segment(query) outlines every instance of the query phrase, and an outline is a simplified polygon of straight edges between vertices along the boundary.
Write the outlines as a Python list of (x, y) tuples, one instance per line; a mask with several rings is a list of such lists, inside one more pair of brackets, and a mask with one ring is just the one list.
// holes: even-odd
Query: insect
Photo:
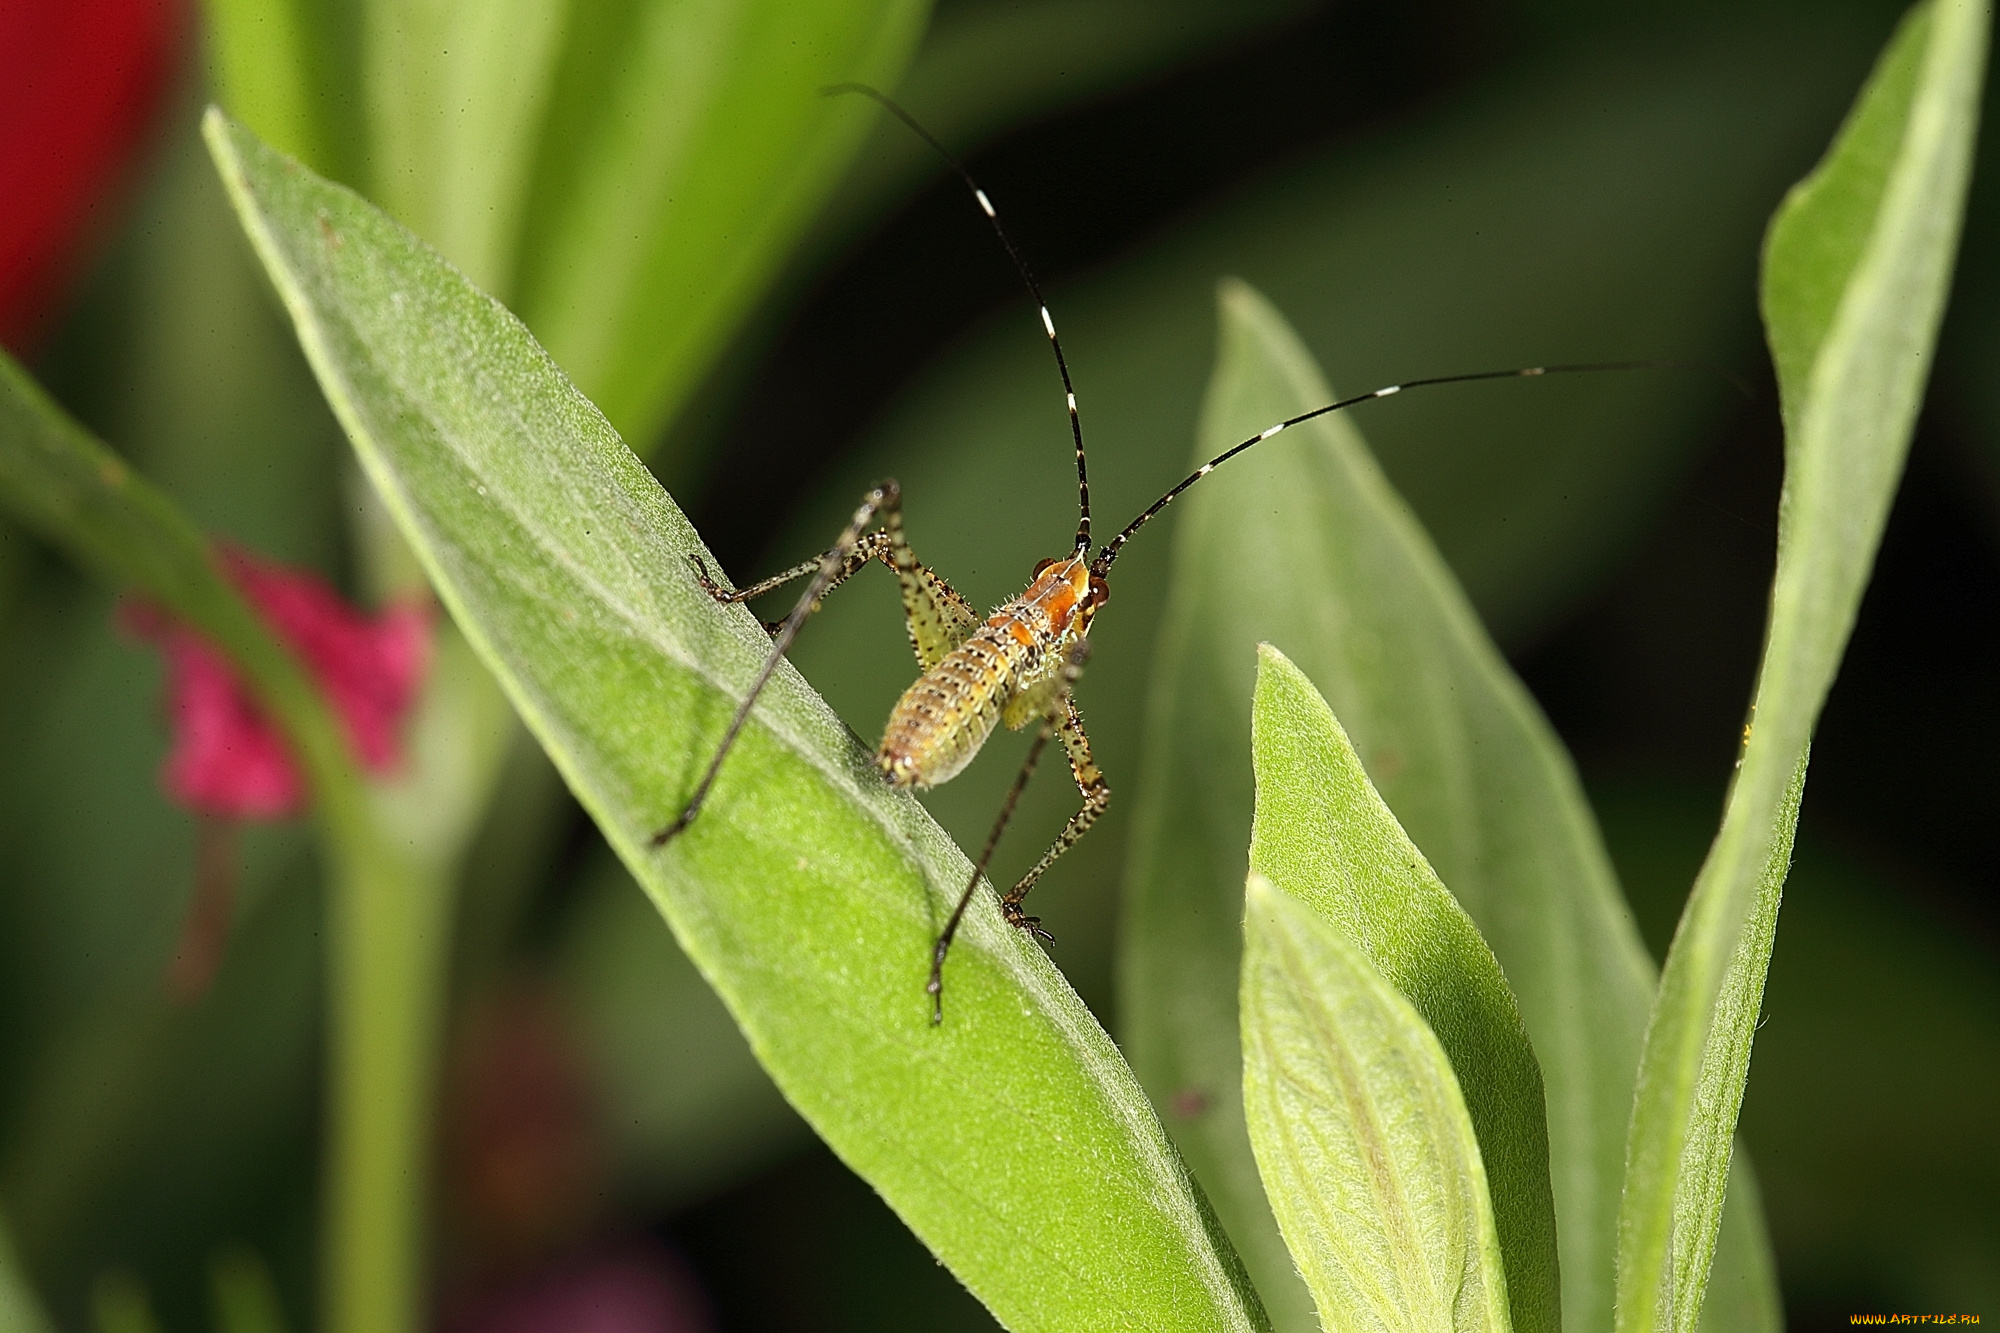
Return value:
[(825, 596), (867, 564), (880, 560), (897, 576), (909, 637), (922, 673), (894, 705), (874, 760), (887, 784), (911, 790), (938, 786), (962, 772), (997, 728), (1037, 727), (1037, 732), (967, 882), (933, 947), (928, 982), (933, 1024), (942, 1022), (943, 969), (948, 952), (1027, 783), (1051, 741), (1059, 739), (1084, 802), (1040, 859), (999, 901), (1006, 922), (1050, 940), (1023, 904), (1047, 869), (1088, 831), (1108, 807), (1111, 791), (1097, 763), (1073, 692), (1088, 656), (1090, 627), (1110, 597), (1108, 575), (1127, 541), (1180, 495), (1228, 460), (1300, 423), (1411, 389), (1445, 384), (1671, 364), (1662, 362), (1627, 362), (1521, 368), (1416, 379), (1340, 400), (1274, 424), (1204, 463), (1094, 550), (1086, 454), (1076, 394), (1050, 309), (1029, 267), (1008, 235), (989, 197), (960, 162), (896, 102), (866, 85), (843, 84), (825, 91), (869, 96), (923, 138), (962, 180), (1033, 297), (1063, 385), (1076, 463), (1079, 515), (1073, 548), (1036, 564), (1026, 589), (983, 618), (946, 580), (918, 560), (903, 535), (900, 487), (887, 479), (866, 494), (836, 543), (822, 554), (744, 589), (727, 589), (691, 554), (689, 562), (699, 585), (720, 604), (744, 603), (810, 575), (803, 594), (784, 621), (771, 623), (772, 648), (681, 813), (651, 839), (656, 847), (674, 838), (694, 821), (753, 706), (805, 622)]

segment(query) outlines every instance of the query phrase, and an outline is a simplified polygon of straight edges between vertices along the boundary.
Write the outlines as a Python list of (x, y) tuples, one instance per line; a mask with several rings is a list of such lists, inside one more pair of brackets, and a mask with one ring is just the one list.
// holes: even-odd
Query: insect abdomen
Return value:
[(1035, 637), (1017, 631), (1018, 617), (1006, 607), (907, 689), (890, 715), (876, 761), (893, 786), (929, 787), (948, 781), (970, 762), (999, 723), (1003, 707), (1012, 695), (1024, 664), (1035, 655)]

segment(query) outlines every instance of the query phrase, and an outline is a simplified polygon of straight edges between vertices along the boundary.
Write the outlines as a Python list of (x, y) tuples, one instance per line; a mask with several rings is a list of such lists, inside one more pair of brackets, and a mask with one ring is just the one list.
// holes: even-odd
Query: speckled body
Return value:
[(1046, 716), (1061, 694), (1064, 667), (1077, 641), (1087, 634), (1090, 617), (1103, 598), (1101, 580), (1094, 585), (1087, 560), (1080, 555), (1045, 563), (1024, 592), (996, 609), (973, 633), (907, 689), (892, 711), (877, 756), (878, 766), (893, 786), (928, 787), (946, 782), (967, 766), (1000, 723), (1016, 730)]

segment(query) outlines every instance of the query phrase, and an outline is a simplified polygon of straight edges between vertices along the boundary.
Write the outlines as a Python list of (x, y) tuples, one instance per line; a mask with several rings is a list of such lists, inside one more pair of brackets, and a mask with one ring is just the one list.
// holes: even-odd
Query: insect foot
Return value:
[(730, 590), (724, 588), (713, 578), (699, 555), (689, 552), (684, 556), (694, 574), (696, 581), (711, 598), (721, 604), (727, 605), (737, 600)]
[(687, 828), (692, 822), (699, 807), (690, 807), (682, 812), (672, 823), (653, 834), (649, 841), (651, 846), (657, 848), (664, 845)]
[(1024, 914), (1018, 904), (1002, 900), (1003, 917), (1010, 925), (1023, 930), (1050, 944), (1056, 943), (1055, 937), (1043, 927), (1041, 917)]

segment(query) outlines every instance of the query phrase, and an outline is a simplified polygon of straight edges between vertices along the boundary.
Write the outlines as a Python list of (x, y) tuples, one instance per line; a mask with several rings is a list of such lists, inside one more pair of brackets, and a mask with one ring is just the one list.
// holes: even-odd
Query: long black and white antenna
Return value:
[(1665, 360), (1628, 361), (1540, 366), (1468, 373), (1411, 380), (1341, 400), (1280, 421), (1219, 454), (1175, 485), (1105, 544), (1092, 562), (1092, 573), (1102, 578), (1114, 562), (1126, 541), (1184, 491), (1234, 457), (1298, 424), (1413, 389), (1498, 379), (1536, 377), (1557, 374), (1649, 369), (1698, 369), (1723, 375), (1748, 396), (1749, 390), (1737, 378), (1721, 368), (1700, 362)]
[(961, 162), (897, 102), (873, 87), (858, 83), (842, 83), (822, 89), (824, 95), (860, 94), (872, 99), (891, 113), (928, 144), (961, 179), (991, 226), (1035, 301), (1061, 377), (1074, 445), (1079, 493), (1079, 518), (1075, 547), (1079, 554), (1087, 552), (1091, 544), (1091, 517), (1085, 448), (1075, 391), (1049, 306), (1030, 268), (1001, 223), (993, 202)]

